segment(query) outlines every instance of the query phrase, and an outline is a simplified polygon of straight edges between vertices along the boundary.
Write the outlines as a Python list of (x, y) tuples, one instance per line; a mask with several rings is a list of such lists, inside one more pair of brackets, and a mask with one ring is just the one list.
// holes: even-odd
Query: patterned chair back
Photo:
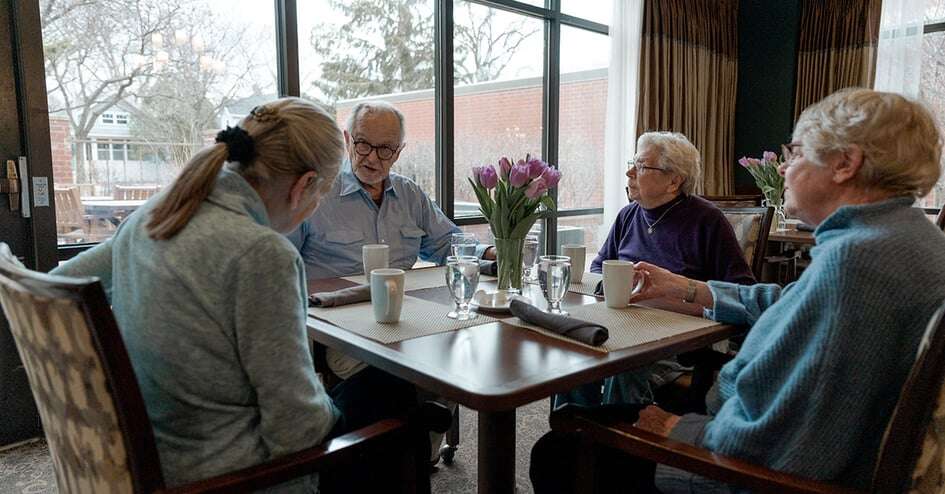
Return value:
[(164, 486), (152, 431), (138, 386), (115, 320), (101, 285), (96, 278), (74, 279), (48, 275), (28, 270), (21, 266), (4, 243), (0, 243), (0, 302), (8, 320), (39, 411), (55, 469), (59, 491), (65, 493), (113, 493), (150, 492)]
[(746, 261), (751, 268), (756, 279), (760, 280), (763, 266), (767, 240), (774, 213), (774, 208), (752, 207), (748, 208), (720, 208), (732, 226)]
[(945, 305), (933, 315), (919, 348), (916, 358), (885, 433), (873, 478), (872, 492), (892, 492), (937, 493), (945, 491), (945, 316)]
[(945, 231), (945, 207), (941, 207), (939, 211), (936, 218), (935, 223), (941, 230)]

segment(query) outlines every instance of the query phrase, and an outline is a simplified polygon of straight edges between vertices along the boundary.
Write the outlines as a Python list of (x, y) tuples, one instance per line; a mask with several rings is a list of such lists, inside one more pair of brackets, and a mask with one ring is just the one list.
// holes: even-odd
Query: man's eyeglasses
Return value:
[(627, 162), (627, 170), (634, 169), (635, 173), (639, 173), (645, 170), (657, 170), (663, 172), (667, 171), (662, 168), (650, 166), (645, 165), (644, 162), (637, 160), (631, 160)]
[(789, 165), (793, 163), (796, 159), (803, 157), (802, 150), (802, 145), (799, 143), (795, 143), (790, 143), (784, 144), (781, 146), (782, 150), (782, 154), (785, 163)]
[(395, 148), (385, 145), (380, 145), (376, 146), (362, 140), (354, 141), (354, 149), (357, 154), (361, 156), (366, 156), (370, 155), (372, 151), (376, 151), (378, 159), (383, 160), (388, 160), (392, 158), (399, 148)]

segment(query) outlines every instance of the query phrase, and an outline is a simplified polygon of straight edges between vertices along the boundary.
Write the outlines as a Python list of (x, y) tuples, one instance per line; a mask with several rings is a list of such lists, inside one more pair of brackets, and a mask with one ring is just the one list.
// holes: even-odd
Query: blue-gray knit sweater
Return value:
[(945, 300), (945, 237), (907, 197), (865, 205), (840, 207), (815, 230), (816, 245), (811, 252), (811, 265), (796, 282), (781, 289), (775, 285), (740, 286), (722, 282), (709, 283), (716, 303), (709, 315), (720, 322), (753, 325), (737, 357), (724, 367), (719, 376), (721, 407), (706, 427), (703, 445), (708, 449), (814, 479), (832, 480), (860, 488), (868, 486), (883, 434), (913, 361), (922, 335), (935, 309)]

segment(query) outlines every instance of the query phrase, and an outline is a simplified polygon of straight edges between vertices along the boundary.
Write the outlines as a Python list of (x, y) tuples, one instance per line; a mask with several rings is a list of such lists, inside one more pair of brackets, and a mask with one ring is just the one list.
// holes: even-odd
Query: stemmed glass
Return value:
[(535, 269), (535, 264), (538, 257), (538, 245), (539, 241), (537, 235), (528, 234), (525, 238), (523, 246), (522, 259), (523, 267), (522, 272), (523, 282), (527, 284), (533, 284), (537, 283), (537, 273)]
[(451, 256), (474, 256), (478, 242), (475, 233), (455, 233), (451, 235)]
[(465, 320), (476, 318), (476, 314), (470, 312), (469, 304), (477, 288), (479, 277), (479, 259), (474, 256), (448, 256), (446, 262), (446, 268), (445, 272), (446, 284), (451, 294), (455, 304), (455, 309), (447, 314), (450, 319)]
[(548, 255), (539, 257), (538, 270), (539, 283), (543, 294), (548, 303), (548, 312), (553, 314), (564, 315), (569, 314), (560, 308), (560, 303), (570, 285), (571, 269), (570, 257), (566, 256)]

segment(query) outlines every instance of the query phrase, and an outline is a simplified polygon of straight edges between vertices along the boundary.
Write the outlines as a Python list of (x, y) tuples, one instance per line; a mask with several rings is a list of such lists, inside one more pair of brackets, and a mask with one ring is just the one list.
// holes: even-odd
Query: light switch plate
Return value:
[(49, 207), (49, 194), (48, 177), (43, 177), (33, 177), (32, 181), (33, 183), (33, 187), (34, 207)]

